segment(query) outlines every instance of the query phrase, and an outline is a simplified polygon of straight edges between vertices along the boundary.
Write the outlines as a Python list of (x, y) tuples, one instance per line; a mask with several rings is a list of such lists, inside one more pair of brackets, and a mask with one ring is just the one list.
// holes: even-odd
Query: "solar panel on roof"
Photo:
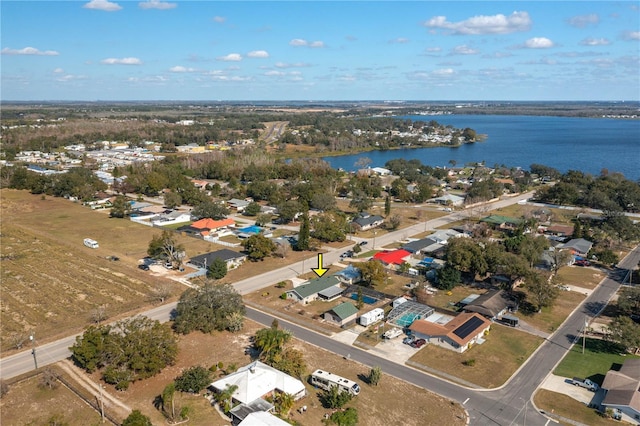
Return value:
[(477, 327), (483, 323), (483, 320), (479, 318), (474, 316), (469, 319), (459, 327), (452, 332), (461, 339), (464, 339), (475, 330), (477, 329)]

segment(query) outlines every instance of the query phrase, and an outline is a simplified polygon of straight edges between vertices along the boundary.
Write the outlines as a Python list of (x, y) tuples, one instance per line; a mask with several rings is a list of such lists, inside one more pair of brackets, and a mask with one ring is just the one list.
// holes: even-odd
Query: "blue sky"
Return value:
[(1, 1), (1, 100), (11, 100), (555, 100), (640, 100), (640, 10), (638, 1), (534, 1), (501, 2), (483, 1), (339, 2), (321, 1), (124, 1)]

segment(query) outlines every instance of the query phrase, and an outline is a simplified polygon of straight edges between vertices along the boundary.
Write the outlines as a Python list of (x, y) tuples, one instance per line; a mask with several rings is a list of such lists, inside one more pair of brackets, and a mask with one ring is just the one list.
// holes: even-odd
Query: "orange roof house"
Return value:
[(205, 236), (209, 235), (211, 232), (215, 232), (224, 228), (231, 227), (235, 227), (235, 221), (231, 218), (227, 218), (220, 220), (216, 220), (209, 218), (204, 218), (192, 223), (188, 226), (183, 227), (178, 230), (188, 232)]

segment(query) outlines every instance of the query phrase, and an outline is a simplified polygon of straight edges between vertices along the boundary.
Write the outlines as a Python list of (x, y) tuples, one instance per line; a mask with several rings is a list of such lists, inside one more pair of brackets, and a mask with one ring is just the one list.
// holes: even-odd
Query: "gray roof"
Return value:
[(589, 241), (582, 238), (572, 239), (563, 245), (562, 248), (570, 248), (580, 253), (584, 253), (584, 254), (588, 253), (591, 248), (593, 243)]
[(215, 259), (220, 259), (226, 262), (237, 259), (245, 258), (247, 255), (228, 249), (222, 249), (217, 251), (204, 254), (192, 257), (189, 261), (191, 264), (202, 267), (207, 267), (211, 265)]
[(288, 291), (295, 293), (302, 299), (318, 293), (340, 283), (335, 275), (325, 275), (322, 277), (317, 279), (301, 285), (293, 289)]
[(381, 216), (377, 215), (369, 215), (366, 213), (361, 213), (358, 217), (353, 220), (353, 223), (355, 223), (361, 226), (367, 226), (379, 221), (383, 221), (385, 219)]
[(508, 307), (515, 305), (506, 292), (502, 290), (490, 290), (465, 306), (464, 306), (463, 310), (469, 312), (476, 312), (484, 316), (492, 318), (498, 315), (502, 311)]
[(603, 401), (603, 405), (624, 406), (629, 406), (640, 413), (640, 358), (630, 358), (625, 360), (624, 364), (619, 371), (612, 370), (608, 371), (602, 385), (607, 391), (606, 395)]
[(338, 285), (336, 285), (328, 288), (319, 292), (318, 291), (318, 295), (322, 297), (327, 299), (331, 299), (343, 293), (344, 291), (345, 290)]
[(402, 249), (414, 253), (422, 250), (432, 245), (437, 243), (436, 241), (429, 238), (424, 238), (419, 240), (410, 242), (403, 246)]

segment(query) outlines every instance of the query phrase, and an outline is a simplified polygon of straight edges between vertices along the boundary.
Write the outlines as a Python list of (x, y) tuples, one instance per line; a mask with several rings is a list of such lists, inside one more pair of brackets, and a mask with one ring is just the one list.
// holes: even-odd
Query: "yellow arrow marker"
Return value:
[(318, 255), (318, 268), (311, 268), (311, 269), (318, 277), (322, 277), (329, 269), (330, 268), (324, 268), (323, 265), (323, 256), (320, 252)]

